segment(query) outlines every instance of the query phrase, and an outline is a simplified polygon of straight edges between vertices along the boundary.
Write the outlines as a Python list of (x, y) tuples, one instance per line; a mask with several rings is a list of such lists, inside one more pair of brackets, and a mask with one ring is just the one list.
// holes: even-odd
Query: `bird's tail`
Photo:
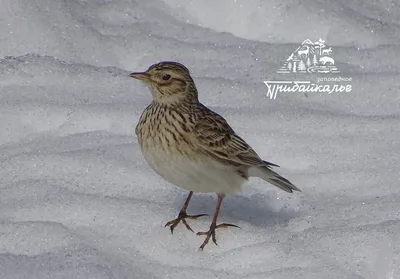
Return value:
[(258, 167), (253, 166), (255, 167), (250, 167), (248, 174), (251, 177), (258, 177), (266, 181), (287, 192), (292, 193), (294, 189), (294, 191), (302, 191), (294, 185), (288, 180), (272, 170), (264, 166)]

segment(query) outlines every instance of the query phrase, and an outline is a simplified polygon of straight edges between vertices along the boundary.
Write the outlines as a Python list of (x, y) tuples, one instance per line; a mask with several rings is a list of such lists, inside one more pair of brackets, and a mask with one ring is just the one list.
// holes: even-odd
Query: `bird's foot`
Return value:
[(195, 220), (196, 219), (203, 216), (208, 216), (208, 214), (189, 215), (185, 212), (187, 211), (180, 211), (180, 212), (177, 218), (173, 220), (166, 223), (164, 227), (165, 227), (169, 226), (170, 228), (171, 234), (173, 234), (173, 232), (176, 226), (181, 222), (184, 224), (187, 229), (193, 232), (194, 232), (187, 222), (186, 220), (187, 218)]
[(209, 230), (205, 232), (198, 232), (197, 235), (206, 235), (206, 237), (203, 243), (199, 248), (199, 250), (203, 250), (204, 248), (208, 243), (210, 239), (211, 238), (214, 243), (218, 246), (216, 239), (216, 229), (222, 228), (233, 227), (240, 228), (239, 226), (232, 224), (224, 223), (217, 225), (213, 223), (212, 223)]

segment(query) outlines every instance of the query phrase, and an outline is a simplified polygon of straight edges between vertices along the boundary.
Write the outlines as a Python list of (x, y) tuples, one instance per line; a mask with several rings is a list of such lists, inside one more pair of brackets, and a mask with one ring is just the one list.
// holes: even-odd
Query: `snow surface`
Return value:
[[(330, 278), (369, 279), (400, 278), (400, 185), (399, 181), (400, 153), (400, 5), (398, 1), (324, 0), (218, 1), (48, 0), (1, 0), (0, 5), (0, 57), (0, 92), (0, 279), (91, 278), (291, 278), (324, 279)], [(304, 191), (290, 195), (260, 180), (252, 179), (241, 192), (227, 198), (224, 202), (219, 221), (238, 224), (241, 228), (217, 231), (219, 247), (210, 243), (202, 253), (197, 250), (203, 239), (179, 225), (173, 236), (163, 224), (176, 216), (188, 193), (164, 182), (146, 164), (139, 150), (134, 131), (139, 115), (152, 98), (145, 85), (126, 76), (131, 71), (139, 71), (160, 60), (176, 60), (189, 67), (195, 79), (202, 102), (223, 115), (240, 135), (245, 138), (264, 159), (281, 165), (279, 171)], [(332, 45), (341, 76), (352, 76), (352, 93), (313, 94), (281, 93), (275, 101), (267, 98), (264, 80), (283, 79), (276, 72), (291, 52), (304, 40), (321, 38)], [(189, 214), (213, 213), (216, 200), (214, 195), (196, 194), (189, 207)], [(208, 229), (210, 217), (190, 222), (196, 232)]]

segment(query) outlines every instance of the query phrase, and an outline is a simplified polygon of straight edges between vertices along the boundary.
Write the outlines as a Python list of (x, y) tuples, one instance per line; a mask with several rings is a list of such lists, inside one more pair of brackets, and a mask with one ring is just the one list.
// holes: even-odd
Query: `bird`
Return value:
[(216, 230), (220, 228), (233, 227), (239, 226), (226, 223), (217, 224), (217, 220), (223, 200), (226, 196), (240, 190), (249, 177), (258, 177), (283, 190), (290, 193), (301, 190), (271, 168), (280, 166), (264, 160), (235, 132), (224, 118), (201, 103), (198, 96), (198, 91), (188, 68), (179, 62), (169, 61), (162, 61), (151, 65), (145, 72), (133, 72), (128, 75), (143, 82), (148, 86), (153, 99), (142, 113), (135, 130), (140, 148), (145, 160), (154, 171), (168, 182), (189, 192), (187, 197), (176, 219), (166, 223), (164, 227), (170, 227), (171, 234), (181, 221), (187, 229), (194, 232), (185, 219), (197, 219), (208, 214), (188, 215), (187, 210), (190, 201), (194, 193), (215, 193), (218, 198), (213, 218), (208, 230), (196, 234), (206, 236), (199, 249), (203, 250), (211, 238), (217, 246)]

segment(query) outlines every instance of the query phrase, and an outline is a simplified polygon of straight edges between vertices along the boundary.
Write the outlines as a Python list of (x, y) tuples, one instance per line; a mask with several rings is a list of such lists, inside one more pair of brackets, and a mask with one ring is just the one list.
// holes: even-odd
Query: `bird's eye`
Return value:
[(162, 78), (162, 79), (166, 81), (170, 79), (171, 77), (172, 76), (168, 74), (164, 74)]

